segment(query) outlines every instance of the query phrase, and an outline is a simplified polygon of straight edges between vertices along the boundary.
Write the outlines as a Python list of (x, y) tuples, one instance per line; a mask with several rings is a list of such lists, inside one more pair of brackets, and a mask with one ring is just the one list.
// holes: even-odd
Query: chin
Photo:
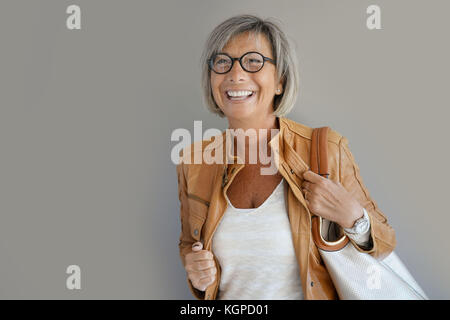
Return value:
[(231, 118), (241, 119), (252, 118), (252, 116), (254, 116), (256, 111), (252, 109), (244, 108), (238, 108), (234, 107), (233, 110), (226, 110), (228, 111), (224, 114), (228, 117)]
[(227, 114), (225, 114), (228, 118), (232, 118), (241, 120), (248, 119), (252, 119), (253, 115), (253, 113), (247, 111), (237, 112), (239, 111), (235, 111)]

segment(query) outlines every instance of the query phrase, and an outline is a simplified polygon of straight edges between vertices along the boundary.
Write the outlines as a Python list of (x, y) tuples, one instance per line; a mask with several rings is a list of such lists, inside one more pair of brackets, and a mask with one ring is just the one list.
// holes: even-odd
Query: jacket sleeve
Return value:
[[(191, 252), (192, 244), (196, 242), (196, 240), (192, 238), (188, 221), (189, 221), (189, 204), (187, 196), (187, 192), (186, 181), (184, 170), (184, 166), (181, 161), (176, 167), (178, 179), (178, 195), (180, 202), (180, 212), (181, 228), (181, 232), (179, 240), (179, 249), (180, 255), (182, 262), (184, 268), (185, 264), (185, 257), (187, 253)], [(195, 297), (200, 300), (204, 300), (205, 292), (194, 288), (189, 278), (187, 276), (187, 282), (192, 293)]]
[(371, 197), (361, 178), (359, 169), (349, 148), (347, 138), (342, 136), (339, 142), (339, 167), (340, 182), (366, 210), (369, 216), (370, 222), (370, 237), (371, 245), (366, 249), (359, 247), (351, 237), (350, 240), (360, 252), (368, 253), (378, 259), (383, 259), (393, 251), (396, 245), (395, 231), (388, 223), (387, 219), (383, 212), (379, 209), (376, 203)]

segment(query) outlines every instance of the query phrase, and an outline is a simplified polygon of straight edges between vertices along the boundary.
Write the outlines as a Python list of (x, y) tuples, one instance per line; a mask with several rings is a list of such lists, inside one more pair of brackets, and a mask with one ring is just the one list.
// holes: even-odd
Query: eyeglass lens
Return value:
[[(248, 53), (241, 57), (241, 65), (244, 70), (250, 72), (255, 72), (259, 71), (262, 67), (264, 63), (263, 56), (257, 53)], [(233, 63), (232, 59), (228, 56), (223, 54), (218, 54), (213, 57), (212, 67), (215, 72), (220, 73), (224, 73), (228, 72), (231, 68)]]

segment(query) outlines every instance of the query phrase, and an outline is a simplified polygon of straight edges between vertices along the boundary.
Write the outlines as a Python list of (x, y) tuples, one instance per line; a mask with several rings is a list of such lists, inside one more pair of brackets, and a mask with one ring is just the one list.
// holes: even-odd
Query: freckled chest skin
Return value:
[(270, 196), (282, 179), (282, 175), (278, 172), (273, 175), (261, 175), (260, 170), (262, 164), (246, 164), (245, 167), (240, 170), (233, 180), (232, 184), (228, 188), (227, 195), (230, 201), (235, 208), (257, 208)]

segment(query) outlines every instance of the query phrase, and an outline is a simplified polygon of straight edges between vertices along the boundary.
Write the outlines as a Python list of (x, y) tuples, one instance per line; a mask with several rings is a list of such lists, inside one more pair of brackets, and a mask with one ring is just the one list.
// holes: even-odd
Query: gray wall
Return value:
[[(450, 155), (448, 148), (449, 88), (448, 1), (377, 0), (311, 1), (114, 1), (110, 0), (36, 1), (1, 0), (0, 8), (0, 298), (57, 298), (68, 299), (89, 298), (191, 299), (177, 247), (180, 228), (175, 167), (170, 161), (171, 133), (175, 128), (193, 129), (193, 120), (203, 120), (203, 128), (227, 128), (226, 120), (207, 112), (201, 100), (199, 58), (206, 36), (218, 23), (235, 14), (250, 13), (278, 18), (296, 44), (301, 65), (301, 95), (289, 118), (311, 126), (329, 125), (347, 137), (366, 186), (397, 232), (397, 252), (431, 298), (450, 298), (450, 243), (447, 231), (450, 221), (447, 205)], [(365, 25), (366, 7), (377, 3), (382, 9), (382, 30), (368, 30)], [(71, 4), (81, 5), (82, 30), (66, 29), (66, 7)], [(81, 290), (67, 290), (65, 269), (72, 264), (81, 266)]]

